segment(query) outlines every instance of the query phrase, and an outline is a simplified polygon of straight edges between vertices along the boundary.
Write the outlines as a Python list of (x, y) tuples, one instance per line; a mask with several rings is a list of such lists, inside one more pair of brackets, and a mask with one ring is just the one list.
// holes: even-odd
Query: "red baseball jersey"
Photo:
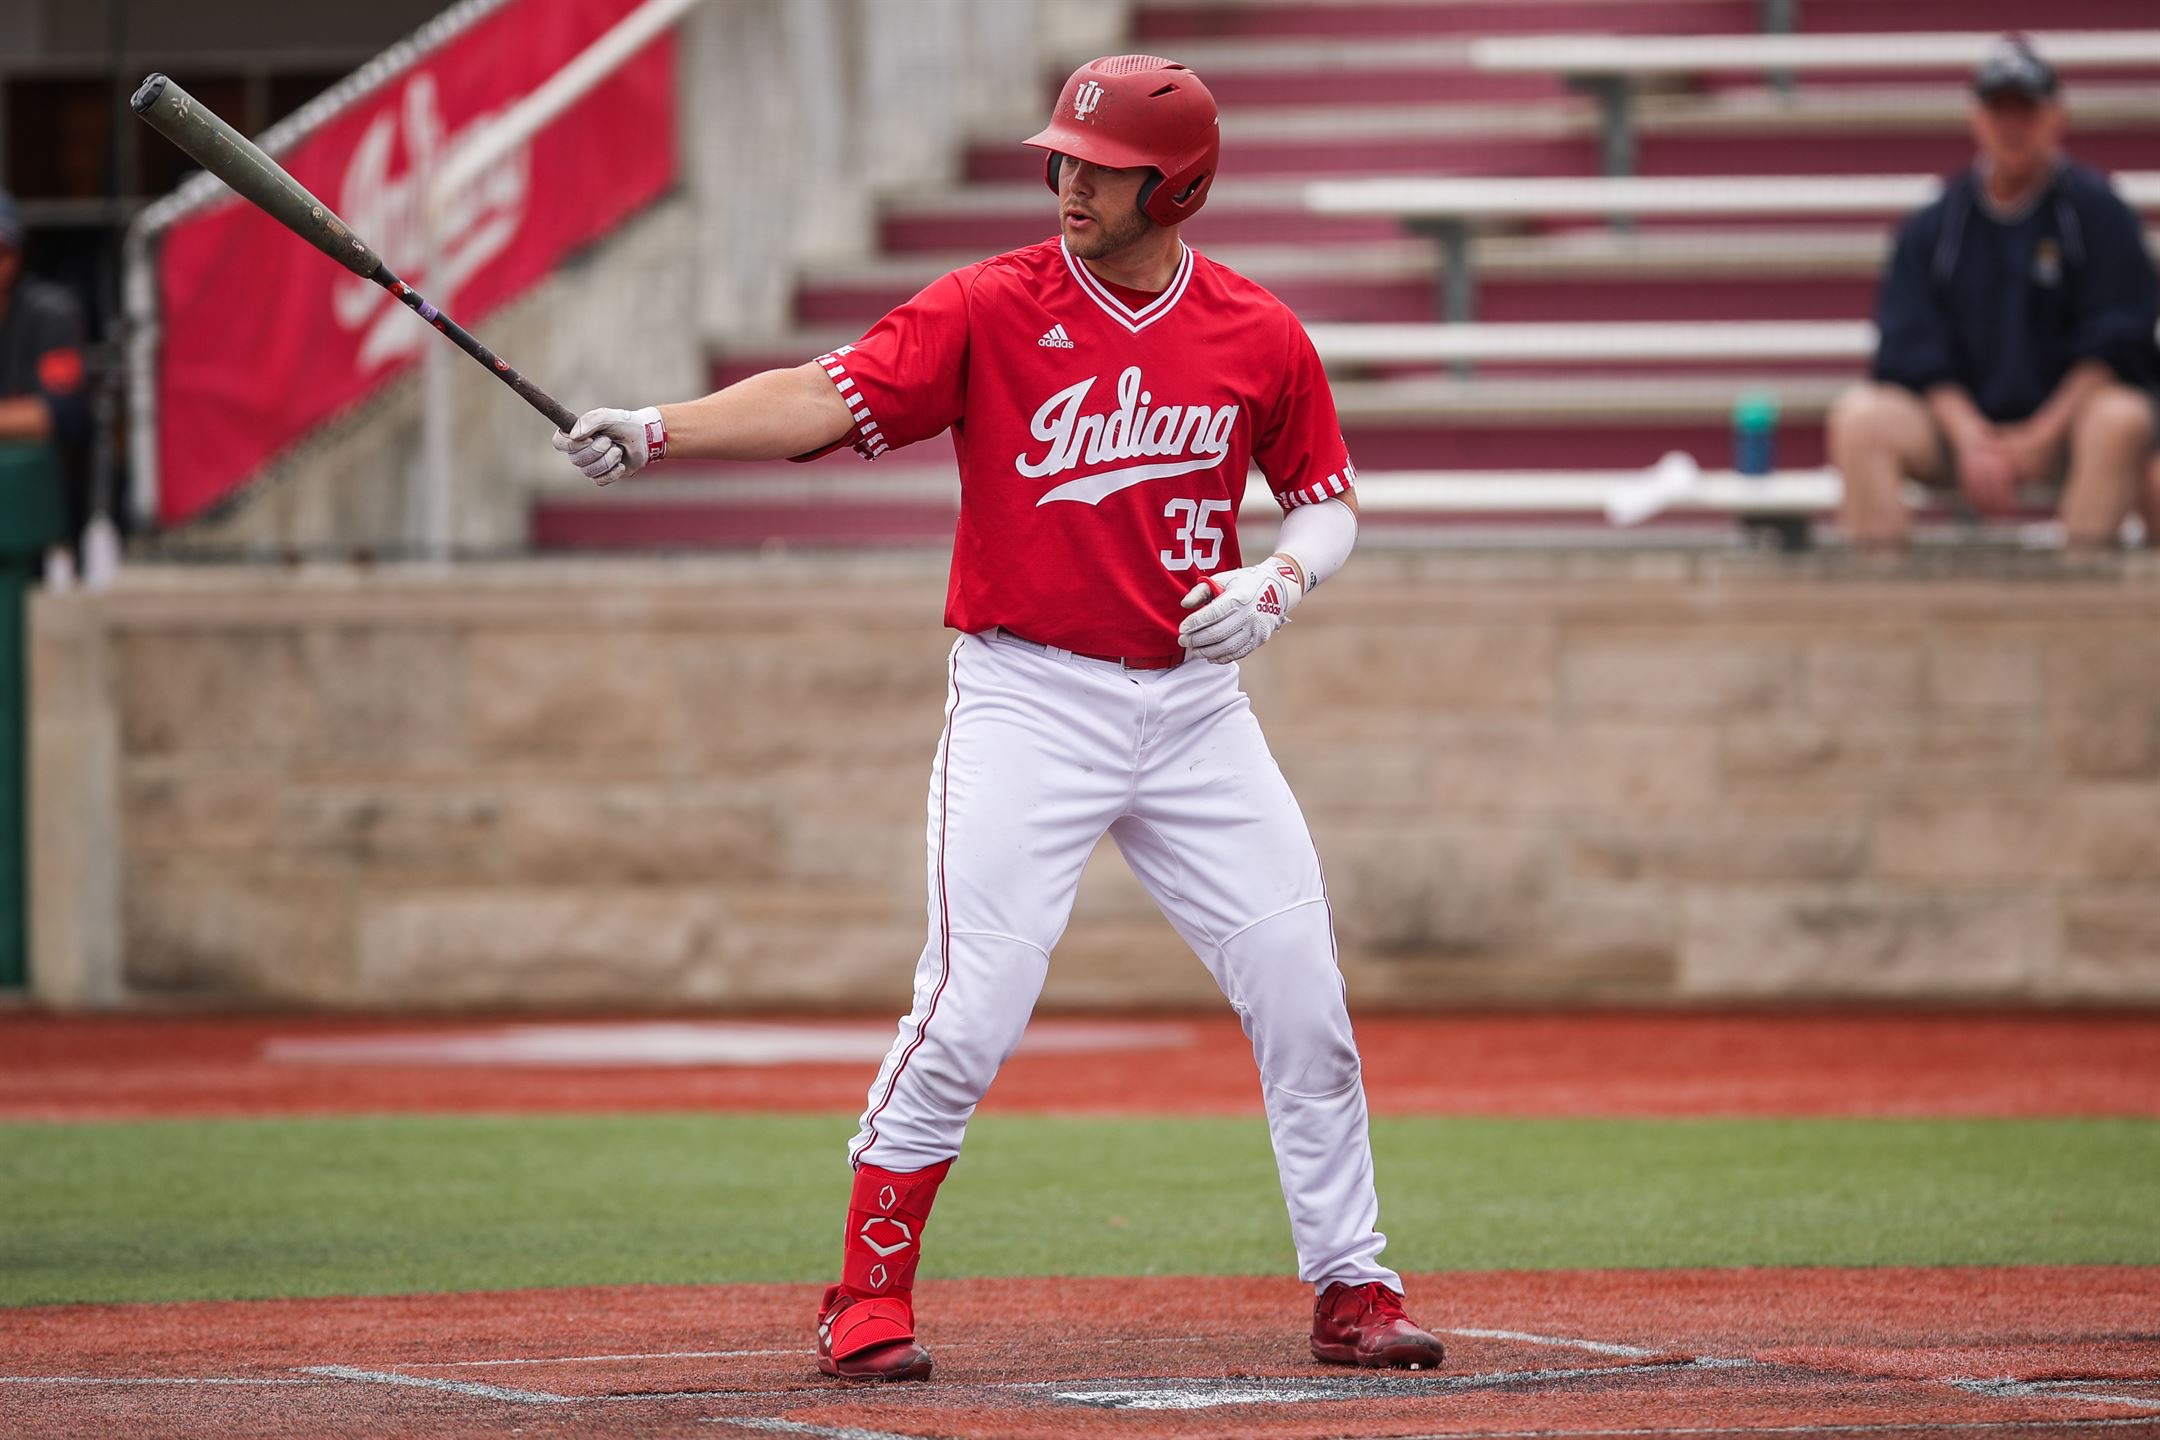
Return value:
[(1285, 509), (1343, 494), (1355, 481), (1323, 367), (1297, 318), (1265, 289), (1186, 248), (1171, 284), (1158, 296), (1119, 295), (1053, 239), (949, 273), (879, 321), (862, 340), (818, 358), (857, 420), (854, 447), (869, 459), (952, 429), (963, 488), (945, 622), (964, 632), (1003, 627), (1033, 640), (1082, 653), (1136, 657), (1176, 655), (1182, 598), (1202, 576), (1242, 565), (1234, 519), (1255, 464)]

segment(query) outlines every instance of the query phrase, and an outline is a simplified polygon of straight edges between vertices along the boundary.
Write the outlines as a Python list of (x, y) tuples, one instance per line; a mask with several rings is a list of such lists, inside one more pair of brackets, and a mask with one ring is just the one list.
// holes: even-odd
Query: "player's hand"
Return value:
[(655, 406), (633, 411), (609, 408), (592, 409), (579, 416), (570, 431), (556, 433), (552, 442), (584, 476), (603, 486), (624, 475), (633, 474), (666, 454), (666, 431), (660, 412)]
[(1190, 652), (1218, 664), (1235, 662), (1261, 647), (1285, 622), (1305, 590), (1296, 565), (1278, 554), (1262, 564), (1221, 573), (1193, 586), (1180, 603), (1191, 612), (1180, 625), (1179, 640)]

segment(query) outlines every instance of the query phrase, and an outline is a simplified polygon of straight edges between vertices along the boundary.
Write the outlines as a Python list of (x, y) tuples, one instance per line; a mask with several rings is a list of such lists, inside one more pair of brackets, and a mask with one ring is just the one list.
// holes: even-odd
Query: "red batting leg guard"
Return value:
[(953, 1163), (948, 1161), (911, 1173), (898, 1173), (863, 1164), (854, 1174), (845, 1241), (842, 1287), (854, 1298), (865, 1299), (889, 1295), (910, 1295), (920, 1256), (920, 1239), (938, 1188)]

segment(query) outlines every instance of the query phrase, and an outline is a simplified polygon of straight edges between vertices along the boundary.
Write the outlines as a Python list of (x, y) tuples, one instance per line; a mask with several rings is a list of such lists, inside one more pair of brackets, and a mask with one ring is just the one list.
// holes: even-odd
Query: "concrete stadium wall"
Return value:
[[(902, 1007), (923, 930), (924, 791), (943, 701), (942, 556), (510, 564), (457, 570), (133, 570), (106, 595), (40, 595), (33, 612), (34, 989), (54, 1006), (144, 1000), (352, 1006)], [(1687, 1001), (1811, 997), (2160, 999), (2160, 565), (2149, 555), (2090, 563), (1972, 557), (1884, 572), (1746, 556), (1488, 556), (1368, 552), (1247, 669), (1247, 685), (1322, 846), (1355, 1003), (1371, 1008), (1517, 1000)], [(1090, 868), (1045, 1003), (1069, 1007), (1207, 1003), (1211, 983), (1106, 849)]]

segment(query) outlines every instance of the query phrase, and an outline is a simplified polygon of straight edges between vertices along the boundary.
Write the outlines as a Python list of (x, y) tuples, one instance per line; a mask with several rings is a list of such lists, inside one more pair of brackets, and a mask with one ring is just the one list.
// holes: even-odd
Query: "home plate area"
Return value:
[[(535, 1389), (459, 1366), (413, 1367), (390, 1375), (318, 1370), (360, 1383), (439, 1386), (516, 1407), (579, 1407), (585, 1425), (609, 1430), (635, 1406), (646, 1424), (669, 1428), (694, 1419), (711, 1431), (820, 1436), (833, 1440), (1020, 1435), (1215, 1436), (1534, 1436), (1900, 1433), (2035, 1433), (2094, 1428), (2160, 1434), (2160, 1404), (2151, 1381), (1936, 1380), (1724, 1355), (1687, 1355), (1591, 1338), (1441, 1331), (1453, 1348), (1449, 1370), (1431, 1373), (1339, 1371), (1300, 1361), (1280, 1343), (1221, 1334), (1122, 1340), (1070, 1337), (1047, 1347), (1033, 1341), (948, 1341), (938, 1346), (940, 1377), (931, 1384), (848, 1388), (804, 1377), (800, 1353), (595, 1359), (557, 1371)], [(1033, 1370), (1056, 1378), (997, 1378)]]
[(320, 1435), (795, 1435), (850, 1440), (937, 1436), (1430, 1437), (2160, 1434), (2160, 1279), (2146, 1266), (1907, 1269), (1493, 1272), (1412, 1277), (1412, 1306), (1450, 1346), (1438, 1372), (1359, 1372), (1318, 1365), (1304, 1350), (1302, 1290), (1283, 1279), (929, 1280), (919, 1292), (938, 1371), (932, 1383), (856, 1387), (816, 1375), (804, 1333), (817, 1286), (623, 1287), (442, 1296), (36, 1308), (12, 1312), (0, 1379), (0, 1434)]

